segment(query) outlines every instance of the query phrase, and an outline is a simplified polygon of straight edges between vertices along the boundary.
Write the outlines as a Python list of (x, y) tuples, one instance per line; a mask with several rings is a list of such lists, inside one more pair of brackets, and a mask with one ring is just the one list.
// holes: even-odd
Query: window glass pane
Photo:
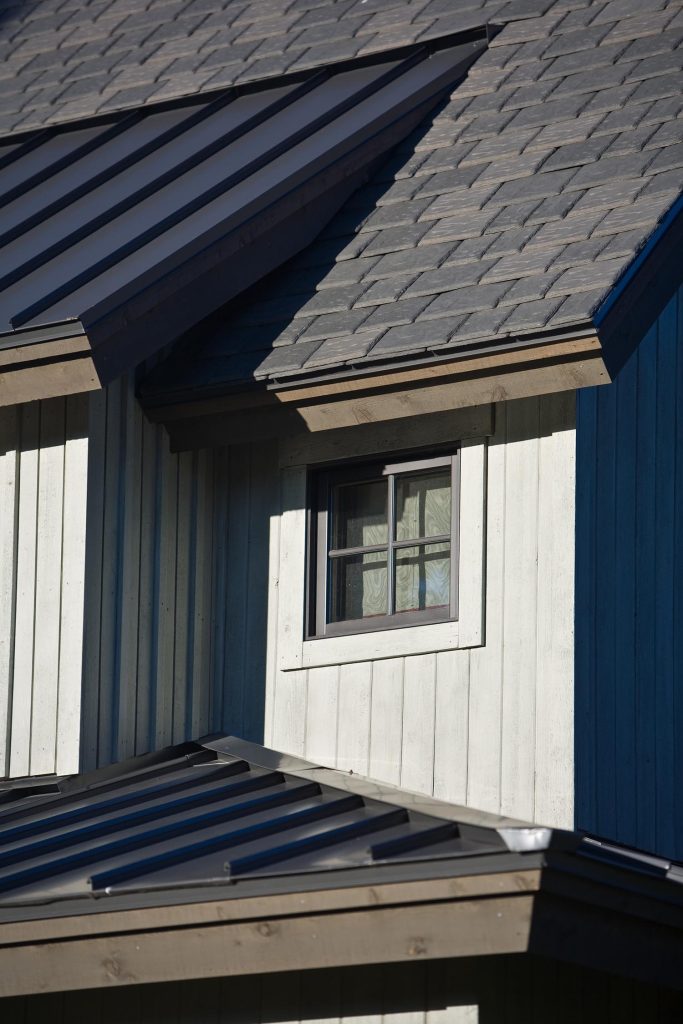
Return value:
[(333, 489), (333, 523), (331, 548), (335, 549), (370, 546), (386, 543), (388, 538), (387, 517), (387, 484), (385, 480), (339, 485)]
[(358, 619), (387, 614), (387, 552), (370, 552), (362, 555), (344, 556), (331, 560), (330, 585), (330, 622)]
[(407, 540), (440, 535), (450, 535), (451, 525), (451, 476), (449, 468), (426, 474), (407, 476), (399, 476), (396, 481), (396, 540)]
[(395, 553), (395, 611), (402, 612), (447, 607), (450, 601), (450, 544), (442, 543), (397, 549)]

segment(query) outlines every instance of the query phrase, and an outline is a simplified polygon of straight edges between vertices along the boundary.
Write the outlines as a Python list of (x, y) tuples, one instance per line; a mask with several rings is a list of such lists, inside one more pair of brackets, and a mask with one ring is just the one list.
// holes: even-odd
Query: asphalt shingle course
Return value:
[[(636, 3), (614, 0), (608, 18), (600, 2), (547, 3), (541, 16), (507, 23), (443, 110), (409, 141), (309, 249), (308, 266), (318, 273), (316, 295), (304, 303), (278, 336), (294, 347), (324, 343), (303, 361), (292, 358), (285, 369), (263, 361), (255, 376), (306, 373), (308, 369), (456, 350), (487, 338), (523, 337), (539, 331), (586, 323), (683, 189), (683, 104), (674, 91), (683, 34), (663, 45)], [(677, 0), (652, 0), (652, 11), (669, 25)], [(290, 332), (297, 315), (308, 316), (320, 309), (297, 339)], [(286, 268), (279, 275), (283, 287), (302, 271)], [(337, 253), (330, 250), (330, 238), (336, 238)]]

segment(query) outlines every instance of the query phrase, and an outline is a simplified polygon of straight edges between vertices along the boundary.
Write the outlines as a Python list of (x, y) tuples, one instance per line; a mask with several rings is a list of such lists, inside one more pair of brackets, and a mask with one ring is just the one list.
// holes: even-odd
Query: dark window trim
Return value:
[[(348, 465), (318, 468), (310, 472), (308, 486), (306, 605), (306, 640), (388, 630), (458, 620), (459, 567), (460, 447), (450, 446), (447, 452), (428, 454), (421, 457), (412, 452), (403, 458), (391, 454), (382, 459)], [(389, 536), (386, 544), (334, 550), (335, 554), (351, 554), (374, 550), (388, 550), (388, 606), (393, 607), (393, 589), (392, 552), (400, 548), (442, 543), (450, 543), (450, 600), (448, 608), (409, 611), (333, 623), (327, 622), (329, 579), (328, 527), (330, 522), (332, 487), (341, 483), (354, 483), (407, 474), (427, 473), (433, 468), (451, 465), (451, 529), (449, 535), (398, 541), (393, 536), (394, 511), (393, 506), (394, 487), (388, 487), (388, 520)]]

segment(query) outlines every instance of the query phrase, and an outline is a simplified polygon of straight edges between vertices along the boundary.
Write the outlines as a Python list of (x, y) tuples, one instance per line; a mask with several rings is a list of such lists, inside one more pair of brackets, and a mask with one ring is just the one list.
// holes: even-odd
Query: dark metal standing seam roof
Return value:
[(0, 146), (0, 347), (15, 346), (86, 331), (101, 378), (110, 379), (128, 363), (134, 364), (304, 246), (367, 173), (368, 167), (414, 127), (485, 45), (480, 38), (433, 53), (422, 47), (400, 57), (333, 71), (322, 70), (264, 89), (228, 92), (202, 102), (160, 110), (143, 110), (93, 125), (38, 133), (19, 144)]
[(530, 952), (681, 988), (683, 870), (668, 861), (584, 837), (486, 814), (319, 766), (231, 737), (216, 736), (55, 783), (49, 795), (45, 780), (21, 780), (0, 787), (0, 994), (12, 995), (160, 981), (465, 956)]
[(105, 769), (84, 781), (55, 783), (55, 795), (12, 788), (0, 795), (0, 904), (44, 901), (226, 883), (240, 879), (279, 875), (304, 875), (390, 863), (397, 865), (423, 860), (469, 858), (479, 854), (507, 852), (507, 846), (495, 830), (451, 821), (352, 792), (268, 766), (273, 760), (266, 751), (265, 767), (229, 751), (234, 748), (258, 756), (262, 749), (232, 741), (206, 746), (191, 744), (171, 749), (139, 768), (134, 762), (113, 778)]
[(532, 857), (550, 848), (575, 852), (581, 857), (670, 881), (683, 881), (682, 868), (665, 860), (596, 841), (452, 805), (326, 769), (232, 737), (217, 737), (144, 756), (83, 776), (53, 781), (27, 780), (6, 784), (0, 791), (0, 921), (12, 920), (15, 913), (25, 914), (32, 906), (48, 914), (95, 908), (92, 897), (102, 897), (99, 907), (143, 905), (171, 892), (181, 902), (193, 890), (210, 898), (246, 881), (250, 892), (268, 893), (517, 870), (539, 865)]

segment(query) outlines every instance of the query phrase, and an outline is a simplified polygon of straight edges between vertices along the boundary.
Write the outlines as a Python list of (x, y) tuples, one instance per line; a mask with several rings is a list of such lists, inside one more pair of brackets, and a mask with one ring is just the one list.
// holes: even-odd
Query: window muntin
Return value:
[(457, 619), (457, 566), (458, 453), (428, 459), (371, 465), (321, 472), (314, 475), (315, 510), (312, 525), (317, 536), (310, 538), (309, 637), (330, 636)]

